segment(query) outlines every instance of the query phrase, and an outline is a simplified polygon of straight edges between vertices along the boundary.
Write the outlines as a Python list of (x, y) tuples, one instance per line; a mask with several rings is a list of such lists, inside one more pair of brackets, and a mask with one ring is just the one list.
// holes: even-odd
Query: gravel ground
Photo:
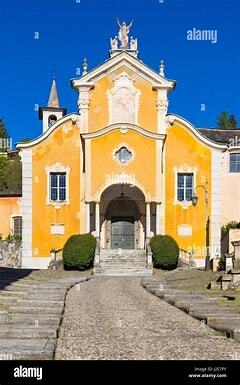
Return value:
[(154, 296), (141, 287), (141, 279), (133, 277), (99, 277), (79, 284), (70, 290), (67, 297), (64, 319), (60, 331), (55, 359), (96, 360), (133, 360), (137, 359), (142, 360), (159, 360), (164, 359), (168, 360), (203, 359), (215, 360), (240, 358), (240, 344), (232, 339), (228, 339), (183, 312)]

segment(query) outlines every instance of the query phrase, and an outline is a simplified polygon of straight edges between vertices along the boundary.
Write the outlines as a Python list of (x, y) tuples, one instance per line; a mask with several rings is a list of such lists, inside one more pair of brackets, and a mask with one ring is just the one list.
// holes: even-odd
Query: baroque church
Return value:
[(39, 117), (42, 121), (42, 134), (30, 142), (18, 144), (23, 167), (21, 209), (22, 221), (23, 268), (47, 268), (51, 258), (51, 250), (61, 250), (69, 237), (74, 234), (91, 233), (97, 238), (97, 247), (94, 264), (95, 271), (101, 271), (101, 262), (107, 253), (140, 255), (143, 260), (143, 274), (152, 271), (151, 254), (149, 250), (149, 240), (153, 235), (167, 234), (173, 237), (179, 245), (181, 258), (191, 259), (196, 267), (204, 267), (206, 258), (214, 262), (220, 255), (220, 230), (222, 222), (234, 219), (235, 210), (228, 205), (227, 192), (222, 187), (230, 176), (229, 165), (231, 155), (235, 155), (234, 162), (240, 162), (237, 147), (229, 148), (219, 130), (198, 129), (182, 117), (168, 113), (168, 94), (175, 90), (176, 80), (166, 79), (162, 60), (158, 73), (139, 59), (137, 39), (129, 38), (130, 25), (118, 22), (120, 33), (110, 41), (109, 59), (90, 71), (85, 59), (81, 78), (71, 79), (71, 85), (77, 96), (78, 112), (68, 114), (65, 108), (60, 107), (55, 78), (52, 83), (48, 106), (39, 108)]

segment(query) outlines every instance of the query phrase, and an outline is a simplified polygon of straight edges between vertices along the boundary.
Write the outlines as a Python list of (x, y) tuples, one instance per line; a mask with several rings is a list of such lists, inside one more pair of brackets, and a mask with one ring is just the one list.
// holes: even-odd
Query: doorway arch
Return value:
[(100, 204), (100, 210), (101, 214), (100, 219), (100, 242), (101, 248), (108, 249), (116, 249), (120, 248), (127, 249), (144, 249), (145, 244), (146, 222), (145, 197), (142, 191), (138, 187), (128, 184), (115, 184), (106, 188), (101, 195)]

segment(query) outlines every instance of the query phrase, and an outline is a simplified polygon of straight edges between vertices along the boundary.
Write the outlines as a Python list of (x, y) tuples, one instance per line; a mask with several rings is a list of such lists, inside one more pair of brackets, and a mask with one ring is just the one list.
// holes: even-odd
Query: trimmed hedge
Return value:
[(69, 238), (64, 246), (63, 251), (63, 260), (64, 268), (69, 270), (74, 269), (81, 270), (85, 270), (93, 265), (94, 255), (96, 245), (96, 241), (95, 237), (90, 234), (80, 234), (78, 235), (74, 235)]
[(169, 270), (175, 269), (177, 267), (179, 254), (179, 247), (177, 243), (171, 236), (167, 235), (158, 235), (151, 238), (150, 243), (151, 248), (153, 255), (153, 267)]

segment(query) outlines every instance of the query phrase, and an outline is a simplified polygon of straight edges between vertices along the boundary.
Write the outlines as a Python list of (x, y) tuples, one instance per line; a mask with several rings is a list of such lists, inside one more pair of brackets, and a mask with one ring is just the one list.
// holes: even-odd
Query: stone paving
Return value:
[(234, 340), (228, 338), (199, 321), (147, 291), (141, 285), (141, 278), (133, 277), (98, 277), (92, 280), (78, 284), (69, 291), (66, 300), (64, 319), (61, 325), (58, 338), (55, 359), (70, 359), (85, 360), (110, 359), (116, 360), (139, 359), (167, 360), (192, 359), (206, 359), (211, 360), (234, 359), (240, 356), (240, 344)]
[(0, 355), (0, 359), (5, 360), (7, 359), (14, 360), (18, 359), (33, 360), (53, 359), (56, 345), (56, 340), (60, 323), (63, 315), (66, 295), (68, 289), (78, 283), (88, 278), (82, 277), (67, 277), (55, 279), (41, 278), (31, 275), (31, 271), (14, 269), (8, 269), (0, 268)]

